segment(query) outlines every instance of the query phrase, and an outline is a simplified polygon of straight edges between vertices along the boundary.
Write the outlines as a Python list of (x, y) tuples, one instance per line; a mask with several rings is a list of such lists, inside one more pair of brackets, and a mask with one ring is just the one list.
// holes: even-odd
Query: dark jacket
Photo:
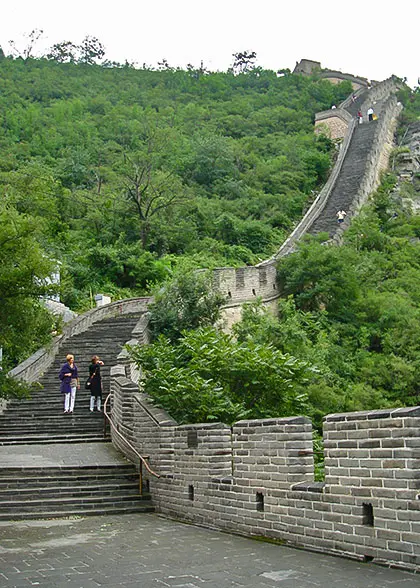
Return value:
[(101, 396), (102, 392), (102, 385), (100, 369), (100, 363), (94, 364), (89, 364), (89, 374), (91, 379), (91, 383), (90, 390), (92, 396)]
[[(73, 368), (66, 362), (61, 368), (58, 378), (61, 380), (60, 391), (62, 393), (71, 393), (71, 388), (70, 383), (72, 379), (78, 378), (78, 371), (77, 366), (73, 363)], [(71, 373), (71, 376), (65, 376), (66, 373)]]

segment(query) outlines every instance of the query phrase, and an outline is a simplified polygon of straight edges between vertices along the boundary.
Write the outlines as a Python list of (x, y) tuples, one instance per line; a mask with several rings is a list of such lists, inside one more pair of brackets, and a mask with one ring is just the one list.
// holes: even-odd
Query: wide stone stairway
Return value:
[[(339, 175), (328, 200), (325, 206), (318, 216), (311, 225), (307, 232), (314, 235), (323, 232), (329, 233), (329, 237), (333, 237), (337, 229), (337, 219), (336, 215), (337, 211), (342, 209), (348, 212), (352, 204), (357, 193), (365, 172), (368, 156), (372, 148), (378, 121), (374, 121), (368, 122), (364, 119), (364, 123), (356, 126), (345, 158)], [(375, 104), (375, 111), (380, 114), (380, 104)], [(353, 104), (352, 109), (357, 108)]]
[[(112, 445), (109, 436), (104, 439), (104, 416), (102, 412), (89, 412), (90, 391), (84, 388), (92, 355), (99, 355), (104, 362), (101, 372), (104, 386), (104, 399), (109, 390), (109, 376), (111, 366), (117, 364), (117, 357), (139, 319), (139, 313), (106, 319), (92, 325), (88, 331), (69, 338), (61, 344), (53, 363), (39, 380), (40, 386), (35, 386), (29, 399), (11, 401), (0, 416), (0, 520), (10, 520), (26, 518), (48, 518), (64, 516), (147, 511), (153, 510), (149, 495), (139, 491), (139, 477), (136, 467), (119, 454)], [(58, 374), (67, 353), (72, 353), (79, 370), (81, 389), (77, 391), (73, 416), (64, 414)]]

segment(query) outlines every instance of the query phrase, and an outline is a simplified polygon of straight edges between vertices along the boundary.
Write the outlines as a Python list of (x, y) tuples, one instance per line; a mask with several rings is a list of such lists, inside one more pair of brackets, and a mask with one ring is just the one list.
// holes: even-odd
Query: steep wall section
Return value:
[[(259, 295), (266, 305), (275, 308), (275, 300), (278, 296), (275, 277), (276, 273), (275, 266), (278, 260), (294, 251), (298, 241), (307, 233), (327, 232), (333, 241), (340, 242), (343, 232), (349, 225), (351, 218), (366, 201), (370, 194), (378, 185), (381, 172), (387, 167), (397, 121), (401, 108), (395, 97), (398, 86), (397, 80), (392, 78), (368, 87), (367, 83), (360, 78), (360, 87), (354, 94), (356, 101), (351, 95), (337, 108), (319, 114), (318, 120), (319, 124), (331, 124), (338, 136), (343, 132), (343, 139), (336, 163), (325, 185), (305, 215), (274, 256), (252, 268), (222, 268), (215, 270), (215, 284), (228, 298), (224, 313), (228, 327), (240, 318), (240, 307), (243, 302), (254, 300)], [(378, 120), (370, 124), (356, 125), (356, 112), (361, 108), (366, 124), (367, 118), (367, 110), (372, 104), (379, 116)], [(336, 219), (336, 211), (343, 208), (347, 213), (346, 222), (338, 226)]]
[[(351, 114), (354, 109), (361, 108), (366, 122), (366, 111), (371, 105), (375, 105), (375, 109), (379, 116), (378, 120), (368, 124), (356, 125), (356, 119), (352, 118), (342, 144), (336, 164), (326, 184), (302, 220), (281, 247), (273, 259), (263, 263), (259, 266), (270, 264), (293, 251), (298, 241), (307, 233), (315, 234), (321, 231), (327, 231), (334, 240), (339, 241), (342, 233), (348, 225), (352, 216), (367, 199), (370, 194), (378, 185), (380, 174), (388, 165), (389, 154), (393, 144), (393, 137), (401, 107), (394, 96), (399, 86), (393, 77), (368, 89), (360, 92), (355, 103), (348, 99), (343, 103), (344, 109)], [(347, 213), (346, 221), (341, 227), (337, 227), (335, 212), (343, 207)]]
[(150, 296), (145, 298), (129, 299), (118, 301), (108, 305), (93, 309), (81, 315), (71, 322), (66, 324), (61, 335), (55, 338), (50, 346), (42, 348), (19, 365), (10, 372), (10, 376), (29, 382), (35, 382), (53, 362), (62, 344), (73, 336), (87, 331), (95, 323), (103, 320), (121, 315), (141, 313), (146, 311), (151, 300)]

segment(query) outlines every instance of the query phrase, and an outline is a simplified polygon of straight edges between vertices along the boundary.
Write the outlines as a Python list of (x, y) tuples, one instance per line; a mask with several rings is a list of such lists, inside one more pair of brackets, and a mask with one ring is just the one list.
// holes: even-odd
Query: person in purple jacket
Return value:
[(77, 367), (74, 361), (74, 357), (71, 353), (66, 356), (66, 363), (62, 366), (59, 374), (59, 378), (61, 381), (60, 392), (64, 394), (64, 414), (72, 414), (74, 409), (76, 390), (81, 388), (80, 387)]

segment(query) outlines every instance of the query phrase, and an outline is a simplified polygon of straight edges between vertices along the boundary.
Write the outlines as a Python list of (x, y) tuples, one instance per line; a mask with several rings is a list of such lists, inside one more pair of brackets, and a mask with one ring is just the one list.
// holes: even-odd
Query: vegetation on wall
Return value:
[(163, 336), (152, 345), (132, 349), (133, 358), (144, 371), (144, 389), (155, 401), (181, 422), (201, 422), (220, 420), (230, 423), (239, 418), (255, 418), (301, 414), (311, 417), (317, 430), (321, 430), (323, 415), (330, 413), (416, 405), (420, 400), (418, 373), (420, 365), (420, 302), (418, 286), (420, 282), (420, 217), (412, 214), (392, 195), (396, 177), (387, 175), (371, 201), (353, 222), (341, 247), (324, 245), (320, 239), (310, 239), (300, 245), (299, 251), (279, 261), (278, 274), (283, 296), (279, 301), (279, 314), (276, 318), (258, 302), (244, 306), (242, 321), (236, 324), (230, 336), (215, 329), (184, 330), (182, 338), (173, 342)]
[[(146, 390), (179, 420), (221, 420), (302, 413), (312, 417), (317, 427), (328, 412), (418, 404), (419, 342), (419, 220), (391, 196), (396, 178), (387, 176), (371, 203), (353, 223), (341, 248), (326, 246), (319, 237), (303, 243), (297, 252), (280, 262), (278, 272), (284, 298), (279, 303), (279, 318), (268, 315), (258, 303), (247, 307), (242, 321), (229, 336), (210, 326), (218, 316), (221, 300), (211, 296), (206, 276), (189, 271), (197, 268), (253, 264), (272, 255), (308, 206), (327, 177), (336, 153), (329, 139), (313, 134), (314, 113), (338, 103), (353, 91), (348, 81), (336, 86), (325, 80), (269, 71), (255, 67), (253, 54), (236, 54), (232, 71), (209, 73), (204, 67), (179, 70), (162, 61), (158, 69), (97, 62), (101, 47), (87, 37), (83, 54), (82, 45), (60, 44), (44, 59), (34, 59), (30, 53), (14, 58), (0, 56), (0, 336), (7, 368), (17, 363), (47, 341), (56, 326), (39, 299), (55, 291), (48, 278), (59, 264), (61, 275), (60, 298), (75, 311), (89, 308), (93, 293), (102, 292), (116, 298), (156, 293), (151, 322), (156, 339), (151, 347), (133, 350), (134, 356), (147, 372)], [(406, 106), (403, 123), (418, 120), (420, 109), (418, 90), (399, 93)]]
[[(32, 268), (33, 284), (42, 283), (49, 271), (43, 266), (60, 264), (62, 301), (76, 312), (88, 309), (95, 293), (109, 294), (114, 299), (146, 294), (165, 281), (182, 259), (195, 268), (251, 264), (272, 254), (327, 177), (335, 149), (329, 139), (313, 136), (314, 113), (342, 100), (351, 90), (348, 81), (336, 86), (326, 81), (277, 73), (252, 66), (247, 55), (238, 57), (236, 71), (209, 73), (204, 67), (175, 70), (165, 61), (156, 69), (105, 62), (99, 40), (88, 37), (79, 45), (64, 43), (54, 46), (45, 58), (33, 59), (34, 47), (41, 31), (33, 30), (25, 47), (15, 46), (14, 57), (0, 57), (0, 200), (6, 202), (7, 212), (2, 212), (0, 232), (10, 221), (4, 215), (13, 215), (38, 230), (30, 234), (37, 243), (30, 258), (41, 257)], [(51, 329), (38, 303), (38, 290), (20, 290), (20, 299), (27, 305), (7, 309), (7, 324), (0, 316), (0, 338), (5, 354), (13, 364), (45, 341)], [(8, 283), (8, 264), (2, 266), (2, 284)], [(24, 315), (25, 337), (19, 336)]]

